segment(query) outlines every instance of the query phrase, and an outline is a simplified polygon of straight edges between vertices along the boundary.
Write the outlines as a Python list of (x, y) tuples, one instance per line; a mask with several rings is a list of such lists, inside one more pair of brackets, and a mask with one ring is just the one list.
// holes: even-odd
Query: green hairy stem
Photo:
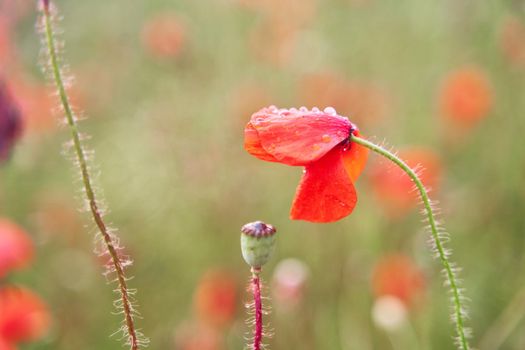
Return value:
[(135, 326), (134, 317), (136, 313), (133, 303), (132, 291), (128, 290), (126, 275), (124, 271), (125, 261), (118, 255), (118, 245), (113, 234), (104, 221), (102, 211), (97, 200), (90, 173), (86, 153), (82, 144), (75, 115), (69, 101), (60, 66), (52, 23), (52, 6), (48, 1), (42, 0), (43, 24), (43, 33), (49, 61), (49, 67), (66, 119), (70, 132), (75, 156), (80, 172), (85, 195), (89, 206), (89, 210), (102, 238), (106, 250), (110, 257), (111, 266), (109, 271), (115, 273), (118, 286), (119, 299), (116, 304), (124, 316), (122, 331), (131, 350), (136, 350), (148, 342), (137, 330)]
[(415, 171), (410, 168), (404, 161), (391, 152), (382, 147), (362, 138), (351, 135), (351, 141), (361, 145), (390, 160), (403, 170), (411, 179), (415, 185), (418, 191), (424, 207), (435, 251), (444, 269), (445, 278), (452, 294), (453, 314), (457, 337), (457, 344), (459, 349), (464, 350), (469, 350), (469, 344), (467, 338), (467, 330), (465, 327), (465, 321), (466, 313), (461, 290), (458, 285), (458, 280), (452, 264), (449, 259), (449, 253), (444, 246), (443, 238), (439, 235), (443, 233), (438, 226), (427, 191)]

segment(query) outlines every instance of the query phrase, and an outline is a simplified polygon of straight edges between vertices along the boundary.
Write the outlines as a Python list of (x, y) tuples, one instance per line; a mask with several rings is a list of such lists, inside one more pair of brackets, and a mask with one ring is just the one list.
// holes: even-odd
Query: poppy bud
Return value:
[(244, 225), (241, 229), (241, 248), (243, 257), (247, 264), (256, 269), (261, 268), (269, 259), (274, 250), (276, 229), (272, 226), (261, 221), (257, 221)]

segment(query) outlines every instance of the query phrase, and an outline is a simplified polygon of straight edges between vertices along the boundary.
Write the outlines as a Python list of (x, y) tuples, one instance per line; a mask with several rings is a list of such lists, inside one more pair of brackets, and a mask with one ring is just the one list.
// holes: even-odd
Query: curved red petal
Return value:
[[(359, 144), (351, 142), (348, 149), (345, 151), (343, 151), (343, 159), (344, 165), (352, 181), (355, 182), (363, 170), (366, 164), (368, 157), (369, 149)], [(354, 131), (355, 136), (361, 137), (358, 131)]]
[(336, 114), (335, 110), (327, 108), (324, 112), (315, 109), (310, 111), (305, 108), (288, 110), (269, 107), (261, 110), (253, 115), (250, 123), (257, 132), (262, 147), (278, 161), (288, 165), (307, 165), (320, 159), (336, 146), (348, 137), (352, 125), (349, 120)]
[(337, 147), (318, 161), (305, 167), (305, 172), (297, 189), (293, 204), (291, 209), (290, 218), (296, 220), (304, 220), (312, 222), (331, 222), (336, 221), (350, 214), (353, 210), (357, 201), (356, 191), (343, 164), (342, 157), (342, 147)]
[(244, 147), (248, 153), (262, 160), (278, 162), (278, 160), (270, 154), (262, 147), (257, 130), (256, 130), (251, 123), (248, 123), (245, 128), (244, 133), (245, 138), (244, 139)]

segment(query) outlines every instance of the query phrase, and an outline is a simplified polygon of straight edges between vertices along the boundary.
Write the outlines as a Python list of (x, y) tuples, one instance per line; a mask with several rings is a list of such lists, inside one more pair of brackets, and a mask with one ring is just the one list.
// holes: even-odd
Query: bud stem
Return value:
[(418, 190), (425, 209), (433, 241), (442, 266), (445, 272), (445, 277), (452, 293), (453, 313), (453, 317), (457, 335), (458, 345), (461, 350), (469, 350), (469, 346), (466, 335), (464, 315), (465, 311), (460, 290), (458, 286), (458, 281), (451, 263), (449, 259), (441, 238), (428, 194), (423, 184), (415, 172), (402, 160), (392, 153), (382, 147), (362, 138), (351, 135), (351, 141), (366, 147), (371, 150), (388, 159), (394, 163), (399, 167), (409, 176), (416, 186)]
[(252, 350), (261, 350), (261, 345), (263, 333), (262, 305), (261, 295), (260, 280), (259, 273), (260, 275), (261, 269), (259, 268), (251, 268), (252, 275), (251, 284), (254, 301), (255, 315), (255, 322), (253, 334), (253, 343)]

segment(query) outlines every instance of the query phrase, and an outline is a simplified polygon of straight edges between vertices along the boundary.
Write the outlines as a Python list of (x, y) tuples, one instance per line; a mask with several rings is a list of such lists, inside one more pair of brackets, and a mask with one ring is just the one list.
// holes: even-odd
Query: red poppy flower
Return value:
[(144, 46), (151, 55), (158, 58), (174, 58), (179, 57), (183, 49), (187, 39), (185, 23), (180, 18), (177, 14), (167, 13), (162, 13), (151, 18), (146, 22), (142, 30), (142, 41)]
[(388, 255), (378, 262), (374, 270), (372, 280), (372, 287), (376, 297), (389, 296), (395, 297), (402, 301), (405, 305), (410, 305), (420, 296), (424, 289), (425, 282), (423, 273), (409, 257), (401, 254)]
[(315, 222), (329, 222), (336, 221), (350, 214), (356, 205), (357, 197), (353, 183), (364, 168), (369, 151), (364, 147), (357, 144), (350, 144), (349, 139), (351, 134), (359, 136), (358, 128), (346, 118), (339, 116), (333, 108), (329, 107), (322, 111), (316, 108), (309, 110), (304, 107), (298, 109), (279, 109), (272, 106), (264, 108), (252, 115), (250, 122), (245, 126), (245, 149), (254, 156), (260, 159), (295, 166), (304, 166), (305, 170), (294, 199), (290, 215), (291, 219)]
[(25, 267), (32, 259), (34, 252), (33, 244), (31, 240), (24, 230), (9, 220), (0, 218), (0, 278), (6, 275), (10, 270)]
[(198, 285), (194, 298), (194, 307), (199, 317), (202, 321), (210, 326), (217, 327), (223, 327), (231, 323), (234, 319), (237, 308), (237, 292), (238, 292), (236, 280), (232, 274), (224, 270), (211, 270), (204, 275)]
[(34, 340), (40, 337), (49, 329), (50, 317), (46, 306), (38, 296), (29, 290), (24, 288), (8, 286), (0, 289), (0, 338), (4, 339), (7, 343), (15, 344), (24, 341)]
[(439, 101), (442, 114), (449, 119), (459, 125), (467, 127), (472, 126), (485, 117), (489, 113), (493, 103), (493, 96), (490, 83), (484, 71), (478, 67), (472, 66), (461, 68), (450, 73), (445, 79), (440, 92)]

